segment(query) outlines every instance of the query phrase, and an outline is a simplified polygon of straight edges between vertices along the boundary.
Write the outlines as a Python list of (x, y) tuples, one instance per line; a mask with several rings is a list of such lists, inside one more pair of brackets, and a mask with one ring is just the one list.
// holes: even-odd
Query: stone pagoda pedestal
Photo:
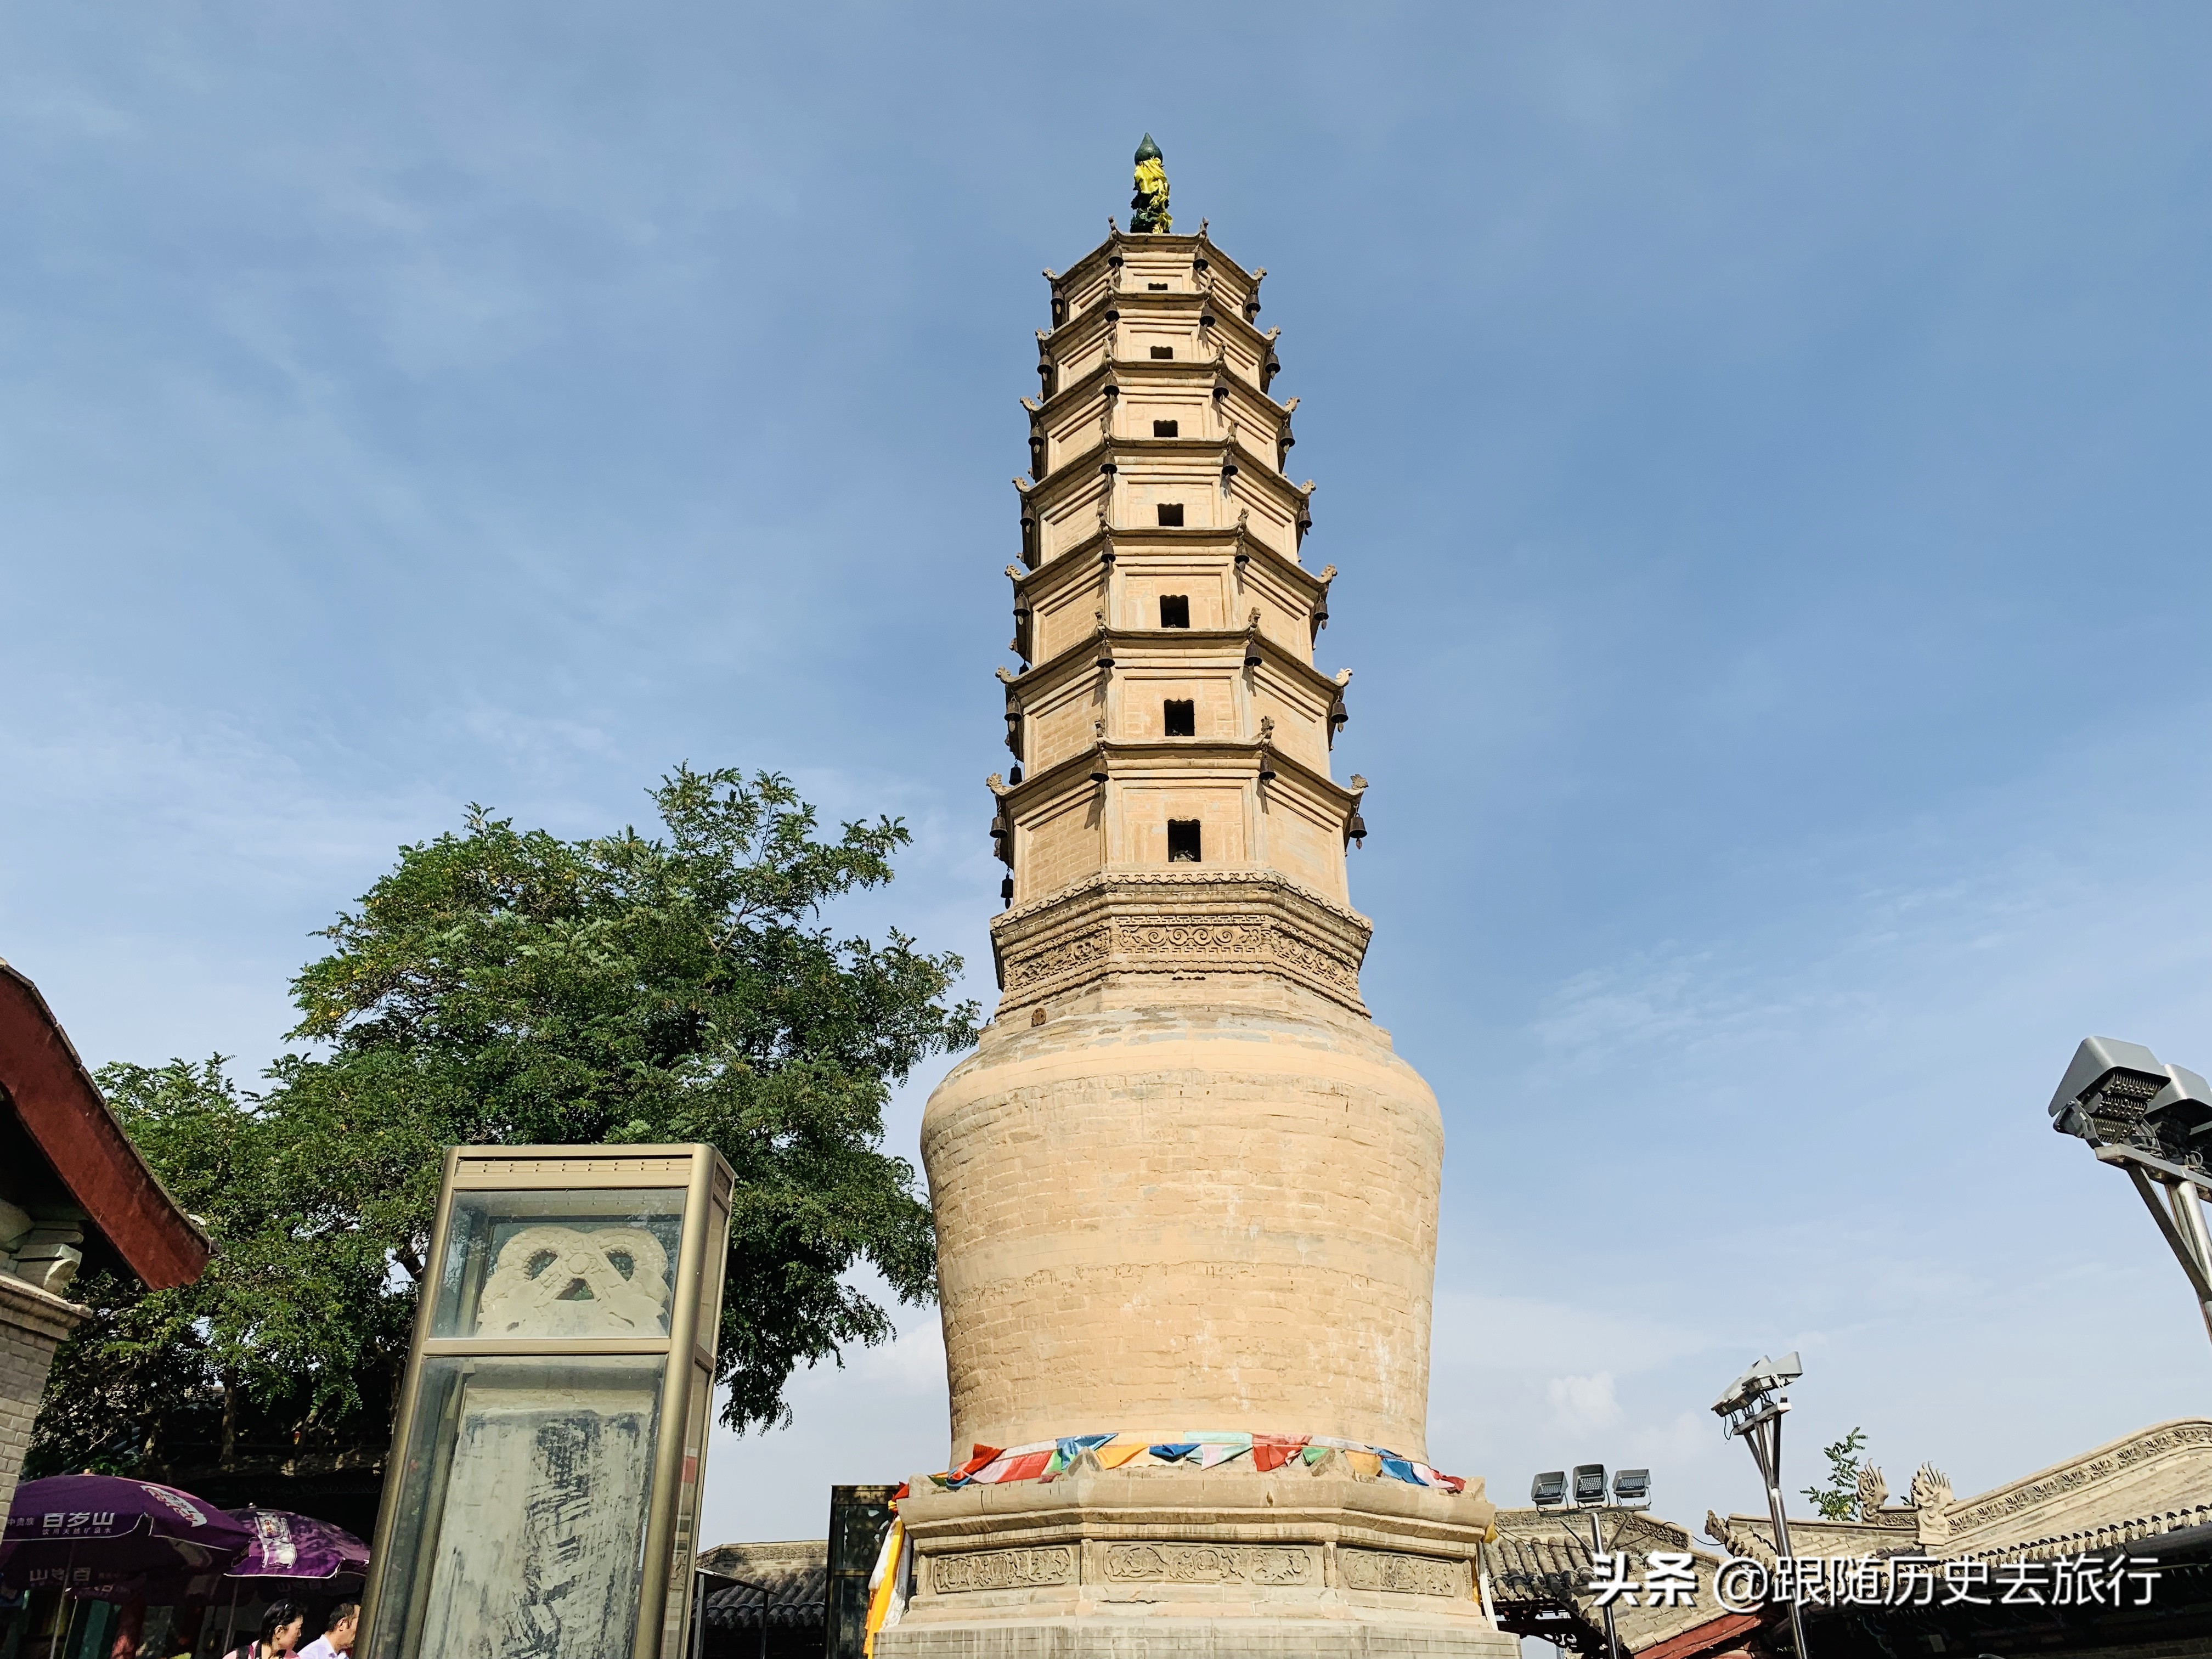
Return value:
[[(1003, 669), (1012, 775), (990, 779), (1008, 906), (992, 929), (1003, 999), (977, 1049), (933, 1094), (921, 1134), (937, 1227), (956, 1469), (979, 1447), (1064, 1446), (1050, 1474), (939, 1489), (921, 1476), (901, 1509), (915, 1552), (913, 1600), (877, 1640), (877, 1659), (1010, 1659), (1029, 1655), (1515, 1655), (1482, 1609), (1477, 1553), (1494, 1511), (1474, 1480), (1455, 1492), (1423, 1462), (1442, 1127), (1433, 1094), (1369, 1018), (1358, 984), (1370, 924), (1350, 907), (1345, 869), (1365, 781), (1334, 782), (1328, 762), (1350, 677), (1313, 665), (1335, 569), (1303, 566), (1310, 489), (1285, 477), (1291, 407), (1272, 398), (1276, 334), (1256, 330), (1259, 283), (1201, 234), (1115, 235), (1054, 284), (1022, 503), (1023, 564), (1012, 567), (1018, 674)], [(1215, 1466), (1145, 1447), (1258, 1434), (1310, 1449), (1265, 1472), (1232, 1446)]]
[(878, 1634), (878, 1654), (921, 1659), (1016, 1659), (1017, 1656), (1465, 1655), (1512, 1659), (1518, 1644), (1484, 1617), (1472, 1563), (1492, 1510), (1484, 1501), (1331, 1471), (1315, 1475), (1296, 1462), (1269, 1474), (1243, 1468), (1073, 1472), (1055, 1480), (915, 1495), (901, 1505), (918, 1551), (915, 1597), (899, 1625)]

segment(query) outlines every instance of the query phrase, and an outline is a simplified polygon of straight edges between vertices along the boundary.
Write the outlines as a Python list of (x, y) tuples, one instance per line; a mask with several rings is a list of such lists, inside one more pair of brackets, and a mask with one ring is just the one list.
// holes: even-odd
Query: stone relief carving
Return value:
[(1972, 1528), (2043, 1504), (2130, 1468), (2179, 1450), (2212, 1448), (2212, 1424), (2189, 1423), (2138, 1437), (2087, 1462), (2059, 1471), (2040, 1481), (1975, 1503), (1954, 1513), (1950, 1518), (1957, 1528)]
[(1345, 1588), (1358, 1590), (1384, 1591), (1466, 1599), (1474, 1594), (1470, 1565), (1467, 1561), (1342, 1547), (1338, 1552), (1339, 1577)]
[(1066, 1583), (1073, 1581), (1075, 1556), (1072, 1547), (1049, 1547), (1042, 1548), (973, 1552), (937, 1555), (931, 1559), (930, 1582), (934, 1591), (943, 1594)]
[(643, 1228), (612, 1227), (589, 1231), (550, 1224), (525, 1227), (505, 1242), (479, 1297), (475, 1335), (566, 1337), (658, 1335), (666, 1333), (669, 1292), (666, 1254), (659, 1239)]
[(1009, 989), (1025, 988), (1103, 961), (1110, 952), (1109, 936), (1103, 931), (1070, 937), (1030, 955), (1010, 957), (1007, 964), (1006, 977)]
[[(1079, 977), (1111, 970), (1181, 973), (1276, 971), (1358, 1008), (1358, 970), (1370, 926), (1366, 920), (1269, 872), (1118, 872), (1107, 878), (1083, 883), (1030, 905), (1001, 913), (992, 926), (1006, 992), (1020, 999), (1048, 993)], [(1189, 896), (1178, 904), (1167, 888), (1185, 890)]]
[(1111, 1544), (1104, 1550), (1103, 1571), (1109, 1582), (1197, 1583), (1245, 1583), (1258, 1585), (1317, 1585), (1322, 1580), (1317, 1551), (1310, 1546), (1255, 1546), (1192, 1543)]
[(1122, 920), (1116, 927), (1115, 946), (1122, 951), (1145, 955), (1212, 955), (1255, 956), (1266, 953), (1267, 922), (1258, 917), (1173, 917), (1153, 920)]
[(1277, 958), (1347, 990), (1357, 986), (1357, 967), (1294, 935), (1279, 932), (1273, 936), (1273, 954)]
[(1065, 939), (1035, 952), (1009, 951), (1006, 960), (1007, 988), (1020, 989), (1102, 963), (1115, 955), (1194, 966), (1217, 961), (1227, 965), (1269, 959), (1346, 992), (1357, 991), (1357, 963), (1277, 927), (1263, 918), (1243, 916), (1117, 919), (1110, 933), (1088, 933)]

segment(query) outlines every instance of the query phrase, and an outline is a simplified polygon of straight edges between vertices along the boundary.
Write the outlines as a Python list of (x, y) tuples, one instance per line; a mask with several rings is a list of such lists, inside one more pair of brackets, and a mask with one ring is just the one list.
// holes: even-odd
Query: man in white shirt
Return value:
[(359, 1608), (356, 1603), (342, 1602), (332, 1610), (328, 1627), (324, 1634), (301, 1651), (298, 1659), (349, 1659), (357, 1632)]

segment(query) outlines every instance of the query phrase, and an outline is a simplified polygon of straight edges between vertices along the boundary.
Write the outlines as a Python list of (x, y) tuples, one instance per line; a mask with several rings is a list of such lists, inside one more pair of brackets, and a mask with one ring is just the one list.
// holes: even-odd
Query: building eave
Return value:
[(1220, 248), (1206, 230), (1196, 233), (1115, 232), (1053, 279), (1061, 287), (1087, 280), (1097, 268), (1103, 267), (1111, 254), (1125, 246), (1136, 245), (1178, 249), (1194, 254), (1203, 248), (1210, 261), (1217, 259), (1227, 266), (1237, 279), (1255, 291), (1262, 280)]
[(1018, 600), (1034, 600), (1057, 590), (1057, 583), (1079, 581), (1080, 576), (1069, 572), (1096, 571), (1096, 555), (1112, 548), (1118, 556), (1144, 556), (1143, 551), (1124, 554), (1133, 544), (1155, 542), (1196, 552), (1218, 547), (1224, 541), (1236, 543), (1237, 553), (1261, 561), (1273, 575), (1305, 592), (1309, 599), (1317, 599), (1330, 582), (1237, 526), (1179, 527), (1139, 526), (1096, 532), (1038, 566), (1013, 577)]
[[(1020, 689), (1055, 687), (1099, 666), (1093, 654), (1101, 643), (1164, 659), (1203, 655), (1211, 651), (1231, 656), (1255, 639), (1244, 630), (1115, 629), (1080, 635), (1074, 643), (1004, 684), (1017, 696)], [(1255, 638), (1265, 665), (1287, 672), (1330, 702), (1344, 690), (1335, 680), (1262, 634)], [(1243, 667), (1218, 661), (1202, 665)]]
[(0, 1084), (24, 1129), (90, 1220), (133, 1273), (152, 1289), (173, 1288), (197, 1280), (212, 1255), (212, 1242), (173, 1200), (118, 1121), (59, 1023), (33, 982), (11, 966), (0, 962)]

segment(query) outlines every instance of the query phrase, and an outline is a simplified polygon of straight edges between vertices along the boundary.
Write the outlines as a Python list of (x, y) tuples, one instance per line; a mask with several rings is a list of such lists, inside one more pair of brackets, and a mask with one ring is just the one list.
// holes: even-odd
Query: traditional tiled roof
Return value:
[[(1792, 1547), (1800, 1556), (1851, 1556), (1921, 1553), (1955, 1559), (2042, 1559), (2102, 1551), (2212, 1522), (2212, 1419), (2185, 1419), (2159, 1423), (1969, 1498), (1952, 1498), (1946, 1482), (1931, 1487), (1929, 1508), (1881, 1508), (1852, 1521), (1791, 1517)], [(1771, 1525), (1765, 1516), (1709, 1516), (1708, 1531), (1734, 1549), (1753, 1553), (1771, 1550)]]
[(710, 1589), (705, 1599), (707, 1624), (716, 1631), (738, 1632), (761, 1628), (764, 1601), (767, 1623), (771, 1629), (818, 1629), (823, 1626), (826, 1598), (827, 1541), (817, 1540), (726, 1544), (701, 1553), (698, 1566), (706, 1574), (748, 1582)]
[[(1497, 1538), (1486, 1546), (1494, 1602), (1502, 1619), (1544, 1612), (1568, 1613), (1595, 1632), (1602, 1629), (1603, 1613), (1587, 1589), (1592, 1571), (1588, 1513), (1499, 1509), (1496, 1516)], [(1657, 1608), (1622, 1602), (1614, 1607), (1616, 1632), (1623, 1650), (1640, 1655), (1713, 1621), (1719, 1606), (1711, 1583), (1721, 1558), (1694, 1547), (1686, 1528), (1644, 1512), (1601, 1511), (1600, 1537), (1608, 1553), (1628, 1554), (1638, 1576), (1646, 1553), (1657, 1551), (1690, 1553), (1698, 1583), (1695, 1606)]]

